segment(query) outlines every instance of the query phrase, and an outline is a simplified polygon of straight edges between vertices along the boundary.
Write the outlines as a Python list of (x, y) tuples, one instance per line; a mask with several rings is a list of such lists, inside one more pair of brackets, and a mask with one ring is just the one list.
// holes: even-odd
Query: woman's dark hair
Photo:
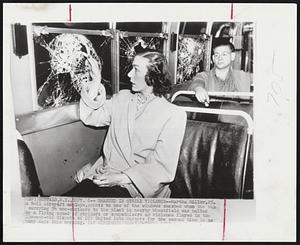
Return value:
[(146, 52), (138, 54), (136, 55), (147, 59), (148, 59), (149, 63), (147, 67), (148, 71), (145, 76), (145, 80), (148, 86), (153, 86), (153, 91), (154, 95), (161, 97), (162, 96), (166, 96), (167, 93), (170, 92), (171, 88), (171, 84), (170, 75), (167, 63), (167, 61), (164, 55), (158, 52), (150, 51), (151, 52)]

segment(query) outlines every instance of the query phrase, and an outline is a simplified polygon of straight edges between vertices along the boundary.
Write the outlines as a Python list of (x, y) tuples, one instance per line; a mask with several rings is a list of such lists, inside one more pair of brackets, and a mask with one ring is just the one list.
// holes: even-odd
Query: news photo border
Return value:
[[(136, 20), (205, 21), (210, 20), (227, 21), (232, 17), (233, 21), (251, 20), (255, 23), (256, 29), (254, 45), (255, 54), (254, 75), (255, 86), (254, 109), (255, 124), (254, 173), (255, 205), (245, 205), (245, 200), (227, 200), (226, 205), (227, 210), (226, 229), (224, 235), (224, 199), (219, 204), (221, 217), (219, 222), (205, 223), (198, 222), (169, 224), (162, 224), (95, 225), (76, 226), (68, 224), (23, 224), (23, 200), (15, 183), (19, 182), (20, 176), (16, 173), (18, 159), (16, 153), (13, 106), (11, 97), (9, 59), (10, 42), (7, 36), (3, 43), (4, 57), (3, 67), (4, 75), (4, 92), (3, 96), (5, 107), (4, 114), (4, 167), (4, 221), (6, 225), (4, 239), (11, 241), (118, 241), (139, 241), (143, 240), (162, 241), (214, 241), (227, 240), (238, 241), (242, 240), (261, 241), (265, 240), (282, 241), (289, 241), (295, 239), (295, 150), (295, 132), (296, 70), (295, 43), (296, 37), (295, 6), (287, 4), (282, 6), (269, 4), (262, 5), (256, 4), (234, 4), (234, 12), (231, 16), (231, 4), (183, 4), (186, 9), (185, 14), (181, 12), (182, 4), (161, 5), (157, 4), (72, 4), (74, 22), (86, 22), (99, 21), (99, 9), (103, 12), (103, 21), (117, 21)], [(16, 22), (28, 23), (37, 22), (66, 22), (68, 17), (66, 10), (69, 4), (5, 4), (3, 28), (4, 33), (9, 33), (9, 24)], [(50, 237), (41, 232), (32, 236), (32, 231), (38, 229), (51, 230), (54, 234)], [(281, 139), (292, 143), (280, 146), (273, 141), (275, 135)], [(285, 11), (287, 18), (276, 18)], [(286, 163), (284, 171), (280, 168), (282, 161)], [(280, 30), (284, 35), (277, 35), (276, 31)], [(111, 12), (116, 13), (117, 17), (110, 16)], [(273, 224), (272, 228), (266, 228), (267, 224)], [(285, 217), (279, 216), (281, 212), (285, 212)], [(132, 12), (137, 13), (133, 19)], [(254, 209), (255, 216), (250, 211)], [(283, 226), (290, 228), (282, 230)], [(171, 228), (171, 233), (165, 232)], [(101, 228), (101, 234), (97, 232)], [(266, 15), (269, 19), (265, 21)]]

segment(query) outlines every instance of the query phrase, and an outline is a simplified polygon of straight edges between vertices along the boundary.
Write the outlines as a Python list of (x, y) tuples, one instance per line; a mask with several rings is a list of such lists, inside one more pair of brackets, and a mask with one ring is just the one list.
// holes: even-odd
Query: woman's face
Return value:
[(145, 58), (140, 56), (136, 56), (133, 61), (132, 66), (133, 66), (132, 70), (128, 73), (128, 77), (130, 78), (130, 82), (132, 83), (132, 90), (135, 92), (141, 92), (143, 93), (152, 91), (153, 87), (152, 86), (148, 86), (145, 80), (145, 76), (148, 70), (147, 65), (148, 67), (149, 62), (148, 59)]

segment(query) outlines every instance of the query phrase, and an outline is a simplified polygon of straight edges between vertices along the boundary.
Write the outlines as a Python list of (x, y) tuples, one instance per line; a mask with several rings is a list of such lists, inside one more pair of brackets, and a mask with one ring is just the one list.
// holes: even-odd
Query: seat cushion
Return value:
[(171, 192), (171, 197), (176, 198), (239, 198), (241, 193), (241, 188), (247, 137), (247, 128), (243, 126), (231, 124), (188, 120), (184, 138), (181, 149), (178, 165), (175, 180), (170, 184)]
[(37, 174), (33, 158), (31, 153), (29, 149), (24, 141), (18, 139), (17, 143), (18, 145), (19, 162), (21, 178), (22, 194), (23, 198), (25, 196), (34, 196), (43, 195), (40, 185), (39, 179)]

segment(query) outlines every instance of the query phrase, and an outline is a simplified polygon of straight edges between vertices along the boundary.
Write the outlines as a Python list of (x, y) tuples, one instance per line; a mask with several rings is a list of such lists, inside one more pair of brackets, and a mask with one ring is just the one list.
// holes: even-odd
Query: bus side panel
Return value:
[(77, 184), (72, 178), (76, 171), (89, 162), (94, 162), (99, 157), (107, 130), (107, 128), (103, 128), (97, 129), (86, 127), (81, 121), (29, 134), (23, 136), (24, 140), (32, 153), (42, 190), (44, 195), (61, 195)]

